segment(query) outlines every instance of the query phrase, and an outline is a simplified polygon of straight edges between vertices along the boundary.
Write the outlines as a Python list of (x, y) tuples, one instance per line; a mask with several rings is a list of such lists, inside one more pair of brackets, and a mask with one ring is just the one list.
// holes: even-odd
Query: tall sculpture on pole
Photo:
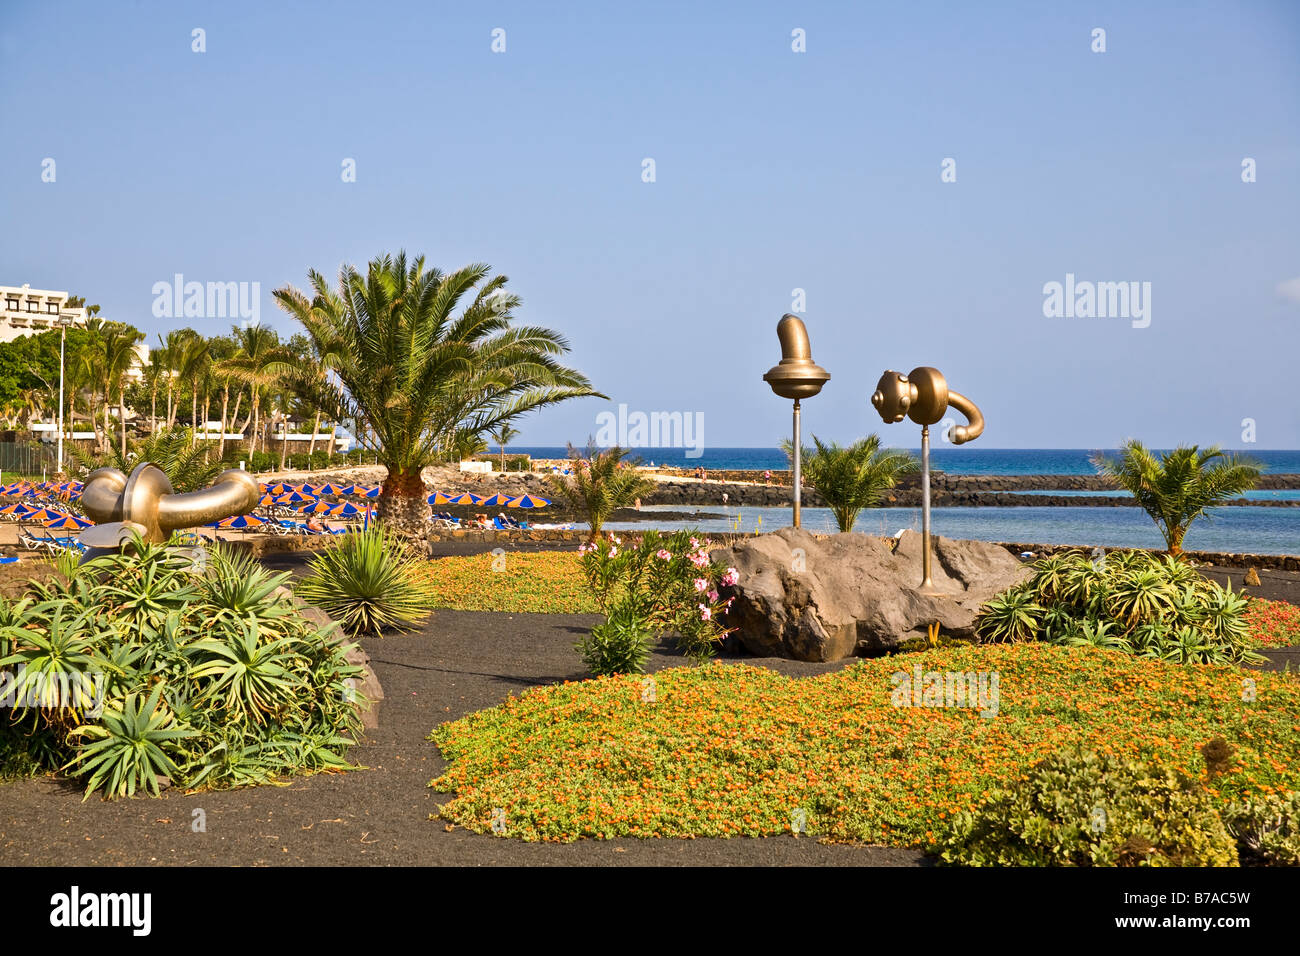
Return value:
[(782, 352), (782, 360), (762, 376), (777, 396), (793, 400), (793, 526), (798, 529), (801, 525), (801, 399), (816, 396), (831, 375), (812, 361), (810, 343), (805, 324), (796, 316), (787, 312), (778, 323), (777, 332)]
[(918, 590), (927, 594), (938, 593), (933, 584), (930, 535), (929, 426), (941, 421), (950, 405), (965, 416), (969, 424), (951, 427), (948, 438), (956, 446), (978, 438), (984, 428), (984, 418), (978, 407), (971, 400), (949, 388), (943, 375), (933, 367), (918, 367), (906, 375), (889, 370), (883, 374), (871, 399), (873, 405), (886, 423), (896, 423), (907, 417), (922, 426), (922, 517), (923, 579)]

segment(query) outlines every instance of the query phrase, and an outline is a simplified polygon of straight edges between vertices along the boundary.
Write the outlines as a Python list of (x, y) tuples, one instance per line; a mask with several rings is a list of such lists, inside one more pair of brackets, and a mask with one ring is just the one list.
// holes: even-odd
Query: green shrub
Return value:
[(349, 664), (332, 628), (318, 629), (277, 589), (289, 578), (215, 548), (201, 563), (136, 538), (119, 554), (100, 557), (78, 568), (70, 578), (32, 585), (30, 595), (17, 602), (0, 601), (0, 668), (13, 676), (6, 690), (16, 705), (0, 714), (0, 762), (8, 773), (59, 769), (86, 780), (87, 794), (102, 790), (109, 798), (158, 791), (163, 775), (183, 787), (226, 787), (264, 782), (285, 774), (320, 769), (346, 769), (343, 757), (360, 727), (352, 686), (362, 670)]
[(416, 571), (423, 562), (401, 538), (377, 524), (360, 533), (349, 533), (312, 559), (295, 592), (300, 598), (322, 609), (353, 635), (370, 634), (378, 635), (387, 630), (412, 628), (427, 616), (433, 599), (433, 589), (427, 578)]
[(977, 866), (1237, 866), (1237, 845), (1202, 785), (1162, 768), (1118, 760), (1076, 750), (1051, 756), (1031, 769), (1025, 778), (1003, 790), (994, 791), (980, 811), (955, 813), (949, 830), (940, 836), (935, 848), (946, 863)]
[(1066, 551), (1037, 561), (1028, 580), (999, 594), (981, 607), (976, 623), (977, 636), (986, 642), (1017, 642), (1037, 639), (1070, 646), (1088, 645), (1115, 649), (1143, 657), (1181, 663), (1252, 663), (1261, 660), (1250, 647), (1246, 598), (1203, 577), (1187, 561), (1140, 552), (1115, 552), (1093, 560), (1080, 551)]
[(1252, 798), (1230, 804), (1223, 812), (1229, 829), (1239, 841), (1242, 862), (1269, 865), (1300, 866), (1300, 793), (1291, 792)]
[(605, 676), (642, 672), (649, 657), (654, 638), (647, 615), (634, 599), (626, 599), (611, 610), (604, 622), (597, 625), (575, 645), (592, 676)]

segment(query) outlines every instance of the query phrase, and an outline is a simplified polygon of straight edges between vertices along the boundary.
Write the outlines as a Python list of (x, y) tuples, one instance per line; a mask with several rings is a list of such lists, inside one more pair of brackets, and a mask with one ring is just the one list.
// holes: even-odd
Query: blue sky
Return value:
[[(9, 136), (0, 156), (0, 283), (73, 290), (153, 335), (174, 325), (152, 314), (154, 283), (171, 280), (260, 282), (262, 320), (292, 332), (270, 290), (402, 247), (448, 269), (473, 261), (491, 262), (523, 299), (522, 319), (561, 330), (572, 343), (571, 361), (615, 400), (634, 410), (704, 412), (707, 445), (772, 445), (788, 431), (789, 409), (760, 379), (779, 357), (774, 325), (802, 288), (815, 359), (834, 376), (821, 395), (805, 403), (805, 431), (845, 441), (879, 429), (891, 444), (914, 445), (916, 425), (883, 426), (867, 401), (882, 370), (934, 364), (987, 415), (986, 447), (1112, 447), (1129, 436), (1160, 446), (1189, 441), (1241, 447), (1242, 419), (1255, 419), (1258, 448), (1300, 448), (1294, 369), (1300, 345), (1300, 280), (1300, 192), (1300, 3), (671, 3), (58, 3), (0, 1), (0, 103)], [(1151, 325), (1137, 329), (1125, 318), (1045, 318), (1043, 285), (1076, 280), (1151, 282)], [(609, 404), (585, 399), (525, 419), (519, 444), (582, 443)], [(231, 324), (216, 317), (181, 321), (213, 335)], [(1256, 160), (1257, 182), (1242, 183), (1242, 158)], [(957, 182), (940, 182), (941, 162), (955, 159)], [(505, 29), (506, 52), (492, 53), (492, 29)], [(192, 29), (205, 30), (206, 53), (192, 52)], [(806, 53), (791, 51), (793, 29), (806, 31)], [(356, 182), (341, 181), (343, 159), (356, 160)], [(1091, 51), (1096, 27), (1106, 29), (1106, 52)], [(43, 159), (56, 160), (55, 182), (42, 182)], [(644, 158), (654, 158), (656, 181), (642, 182)]]

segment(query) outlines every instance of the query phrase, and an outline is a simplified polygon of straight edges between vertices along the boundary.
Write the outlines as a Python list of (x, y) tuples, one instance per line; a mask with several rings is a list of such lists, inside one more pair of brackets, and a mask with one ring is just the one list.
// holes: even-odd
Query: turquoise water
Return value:
[[(1119, 490), (1035, 490), (1008, 492), (989, 492), (993, 494), (1012, 494), (1046, 496), (1085, 497), (1124, 497), (1126, 492)], [(1241, 497), (1250, 500), (1300, 501), (1300, 489), (1280, 489), (1278, 490), (1258, 490), (1246, 492)]]
[[(954, 474), (986, 475), (1041, 474), (1096, 474), (1091, 459), (1099, 450), (1075, 449), (1002, 449), (946, 446), (937, 440), (932, 450), (932, 468)], [(788, 469), (788, 460), (778, 448), (762, 448), (705, 447), (699, 457), (687, 458), (687, 448), (638, 448), (631, 452), (645, 462), (689, 468), (775, 470)], [(1300, 450), (1251, 450), (1239, 453), (1258, 459), (1273, 473), (1300, 473)], [(507, 446), (507, 453), (526, 453), (535, 458), (565, 458), (567, 449), (557, 446)], [(915, 429), (907, 436), (900, 428), (896, 434), (899, 440), (919, 441), (919, 431)], [(895, 436), (887, 430), (881, 434), (887, 440)], [(1104, 454), (1113, 455), (1114, 450), (1102, 450)]]
[[(1150, 518), (1140, 508), (1050, 507), (1019, 506), (976, 508), (933, 508), (932, 532), (942, 536), (977, 540), (1120, 547), (1163, 547), (1163, 541)], [(1185, 542), (1186, 549), (1274, 554), (1300, 554), (1300, 508), (1262, 508), (1230, 507), (1211, 509), (1209, 515), (1194, 524)], [(776, 530), (791, 524), (790, 508), (728, 507), (701, 507), (702, 512), (727, 515), (724, 519), (655, 522), (653, 526), (668, 530), (695, 528), (706, 532)], [(901, 529), (920, 529), (920, 508), (864, 509), (854, 530), (869, 534), (891, 535)], [(820, 532), (836, 531), (830, 509), (804, 508), (802, 522), (804, 529)], [(625, 530), (650, 527), (647, 523), (607, 523), (608, 530)], [(644, 506), (642, 511), (683, 510), (680, 506)]]

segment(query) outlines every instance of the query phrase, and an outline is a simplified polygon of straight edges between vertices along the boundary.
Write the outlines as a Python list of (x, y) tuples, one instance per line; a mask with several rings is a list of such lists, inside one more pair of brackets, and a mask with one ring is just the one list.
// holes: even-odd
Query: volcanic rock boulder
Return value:
[(750, 653), (809, 661), (830, 661), (856, 655), (873, 655), (889, 650), (910, 637), (923, 636), (936, 620), (943, 634), (970, 638), (979, 605), (1022, 579), (1029, 570), (1003, 548), (989, 543), (933, 537), (932, 578), (939, 596), (921, 595), (916, 589), (921, 577), (921, 537), (908, 531), (896, 542), (857, 533), (844, 533), (818, 538), (805, 531), (788, 528), (713, 551), (712, 559), (739, 570), (739, 582), (730, 592), (734, 599), (726, 624), (738, 628), (737, 637)]

